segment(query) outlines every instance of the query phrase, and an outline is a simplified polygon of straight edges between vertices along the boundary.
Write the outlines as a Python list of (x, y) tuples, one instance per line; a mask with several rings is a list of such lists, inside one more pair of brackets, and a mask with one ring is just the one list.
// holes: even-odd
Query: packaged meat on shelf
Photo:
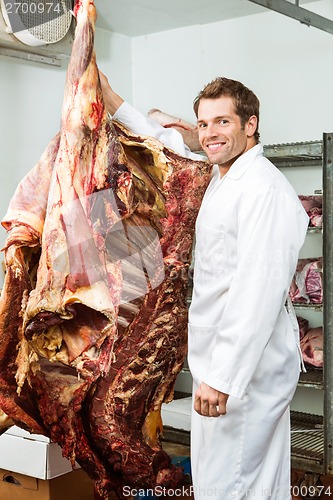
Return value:
[(294, 304), (322, 304), (322, 293), (323, 289), (322, 284), (322, 257), (317, 258), (299, 259), (294, 277), (290, 289), (290, 295), (291, 299)]
[(310, 219), (309, 226), (312, 227), (322, 227), (322, 194), (316, 195), (309, 195), (307, 196), (303, 195), (299, 195), (299, 198)]
[(331, 278), (333, 271), (333, 133), (324, 133), (322, 140), (287, 144), (269, 145), (264, 147), (264, 153), (286, 176), (294, 187), (310, 219), (307, 237), (300, 254), (296, 271), (290, 289), (290, 297), (294, 306), (300, 329), (300, 345), (306, 372), (300, 374), (299, 384), (291, 406), (291, 438), (292, 466), (316, 477), (333, 474), (333, 431), (331, 423), (333, 418), (333, 366), (332, 362), (333, 320), (330, 313), (333, 309), (333, 286)]

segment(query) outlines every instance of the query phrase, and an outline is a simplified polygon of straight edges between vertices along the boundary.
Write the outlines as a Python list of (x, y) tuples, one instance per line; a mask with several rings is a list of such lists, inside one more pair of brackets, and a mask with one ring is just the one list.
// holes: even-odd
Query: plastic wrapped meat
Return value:
[(313, 227), (322, 227), (322, 195), (311, 195), (307, 196), (303, 195), (300, 195), (299, 198), (310, 219), (309, 225)]
[(293, 303), (303, 303), (322, 304), (322, 258), (314, 258), (312, 259), (299, 259), (295, 274), (292, 281), (289, 293)]
[(310, 328), (306, 333), (302, 339), (300, 343), (301, 350), (303, 359), (305, 364), (317, 368), (323, 368), (323, 327), (317, 327), (315, 328)]

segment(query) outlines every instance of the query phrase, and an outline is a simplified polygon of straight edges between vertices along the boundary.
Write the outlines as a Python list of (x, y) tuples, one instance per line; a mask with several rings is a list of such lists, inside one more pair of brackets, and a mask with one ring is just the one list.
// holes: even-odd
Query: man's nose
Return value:
[(210, 136), (214, 136), (218, 135), (217, 123), (208, 123), (206, 127), (206, 135)]

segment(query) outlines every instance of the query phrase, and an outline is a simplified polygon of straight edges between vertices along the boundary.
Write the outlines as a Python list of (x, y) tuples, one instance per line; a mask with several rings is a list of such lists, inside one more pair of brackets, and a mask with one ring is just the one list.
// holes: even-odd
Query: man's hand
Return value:
[(112, 116), (124, 101), (120, 96), (113, 91), (106, 76), (99, 70), (99, 74), (102, 90), (104, 100), (107, 112), (108, 111)]
[(226, 406), (229, 395), (218, 391), (219, 390), (214, 389), (203, 382), (202, 382), (197, 390), (195, 394), (194, 408), (196, 412), (203, 416), (217, 417), (226, 414)]

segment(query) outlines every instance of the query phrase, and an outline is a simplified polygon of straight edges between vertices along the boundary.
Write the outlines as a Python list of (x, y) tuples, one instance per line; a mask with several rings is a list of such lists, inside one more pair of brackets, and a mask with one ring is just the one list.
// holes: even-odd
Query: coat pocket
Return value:
[(225, 233), (221, 231), (206, 227), (207, 226), (200, 225), (197, 235), (194, 251), (194, 264), (195, 272), (202, 273), (211, 276), (218, 276), (223, 272), (225, 237)]

